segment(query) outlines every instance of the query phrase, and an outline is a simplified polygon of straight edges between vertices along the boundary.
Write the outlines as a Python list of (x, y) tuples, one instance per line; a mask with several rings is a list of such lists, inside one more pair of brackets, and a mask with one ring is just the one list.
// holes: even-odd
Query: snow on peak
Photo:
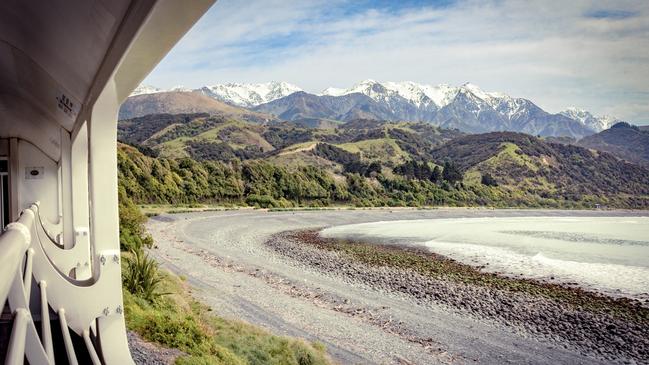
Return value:
[(378, 101), (398, 95), (418, 107), (426, 106), (432, 103), (438, 108), (442, 108), (452, 102), (459, 91), (469, 92), (478, 98), (489, 103), (494, 103), (500, 100), (510, 98), (506, 94), (494, 92), (486, 92), (474, 84), (466, 83), (459, 87), (451, 86), (447, 84), (432, 85), (428, 84), (422, 84), (410, 81), (390, 82), (380, 82), (370, 79), (362, 81), (347, 89), (329, 87), (323, 91), (321, 95), (339, 96), (354, 93), (362, 93)]
[(345, 94), (346, 93), (346, 89), (341, 88), (329, 87), (322, 91), (320, 95), (331, 96), (340, 96)]
[(592, 117), (592, 114), (585, 110), (572, 106), (570, 106), (560, 113), (566, 116), (568, 116), (574, 119), (578, 119), (581, 121), (589, 117)]
[(478, 86), (474, 84), (467, 82), (462, 85), (461, 88), (462, 89), (470, 91), (472, 93), (482, 99), (485, 100), (489, 98), (489, 95), (485, 92)]
[(147, 85), (140, 85), (128, 96), (133, 96), (146, 94), (150, 94), (157, 93), (165, 91), (161, 89), (153, 86)]
[(619, 120), (613, 117), (605, 115), (606, 116), (595, 116), (588, 111), (572, 106), (567, 108), (559, 113), (582, 124), (583, 125), (597, 132), (610, 128), (615, 123), (619, 122)]
[(498, 103), (503, 99), (508, 100), (512, 98), (507, 94), (500, 92), (487, 92), (482, 89), (478, 86), (474, 84), (467, 82), (460, 87), (461, 90), (469, 91), (478, 98), (491, 104)]
[[(396, 105), (405, 101), (419, 108), (427, 108), (431, 107), (441, 109), (454, 101), (458, 93), (470, 94), (474, 101), (488, 108), (492, 108), (502, 115), (510, 119), (526, 111), (528, 103), (525, 99), (513, 98), (502, 92), (486, 92), (475, 84), (468, 82), (457, 87), (446, 84), (431, 85), (418, 83), (411, 81), (387, 82), (381, 82), (371, 79), (366, 79), (348, 88), (327, 87), (318, 95), (341, 96), (353, 93), (361, 93), (379, 102)], [(237, 106), (252, 107), (279, 99), (302, 90), (299, 86), (285, 82), (272, 81), (264, 83), (229, 83), (212, 85), (193, 90), (183, 86), (175, 87), (167, 91), (185, 92), (198, 91), (208, 96)], [(597, 132), (607, 129), (620, 120), (609, 116), (595, 116), (588, 111), (572, 106), (559, 113)], [(148, 85), (140, 85), (132, 92), (130, 96), (163, 92), (167, 90)]]
[(178, 85), (170, 89), (169, 91), (178, 92), (192, 92), (193, 90), (182, 85)]
[(329, 87), (323, 91), (322, 95), (340, 96), (355, 93), (361, 93), (368, 96), (373, 99), (378, 101), (397, 96), (399, 96), (419, 107), (432, 103), (439, 108), (449, 103), (455, 96), (457, 89), (444, 84), (436, 86), (421, 84), (410, 81), (392, 82), (379, 82), (372, 79), (366, 79), (347, 89)]
[(265, 83), (233, 83), (219, 84), (207, 87), (201, 89), (205, 94), (216, 99), (239, 106), (250, 107), (269, 102), (289, 95), (302, 89), (292, 84), (285, 82), (280, 82), (272, 81)]
[(440, 84), (435, 86), (427, 85), (420, 85), (422, 89), (426, 96), (430, 98), (439, 108), (441, 108), (449, 104), (454, 99), (458, 92), (458, 88), (451, 86), (447, 84)]

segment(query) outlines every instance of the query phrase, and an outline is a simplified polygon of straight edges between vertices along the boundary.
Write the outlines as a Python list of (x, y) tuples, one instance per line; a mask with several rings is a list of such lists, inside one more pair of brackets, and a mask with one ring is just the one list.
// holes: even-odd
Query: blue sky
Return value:
[(569, 106), (584, 108), (598, 114), (608, 114), (640, 124), (649, 124), (649, 1), (555, 1), (549, 0), (439, 1), (368, 1), (317, 0), (305, 1), (269, 0), (219, 0), (146, 79), (144, 83), (165, 88), (181, 85), (192, 87), (228, 82), (264, 82), (274, 80), (291, 82), (310, 92), (319, 92), (328, 86), (347, 87), (367, 78), (383, 81), (412, 81), (432, 84), (447, 83), (454, 86), (470, 81), (488, 91), (503, 91), (513, 96), (529, 98), (550, 112), (557, 112)]

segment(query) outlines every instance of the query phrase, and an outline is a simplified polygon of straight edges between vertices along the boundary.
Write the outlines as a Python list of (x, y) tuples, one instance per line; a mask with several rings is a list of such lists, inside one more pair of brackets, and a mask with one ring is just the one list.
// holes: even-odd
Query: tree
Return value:
[(435, 166), (431, 173), (429, 180), (434, 183), (435, 183), (439, 182), (442, 178), (442, 173), (440, 168), (438, 167), (440, 166)]
[(483, 185), (490, 186), (498, 186), (498, 184), (491, 174), (487, 173), (483, 175), (482, 174), (481, 182)]
[(381, 172), (381, 165), (379, 162), (375, 161), (369, 164), (366, 170), (364, 175), (367, 177), (372, 177)]
[(453, 183), (463, 180), (463, 174), (455, 164), (451, 161), (448, 160), (444, 162), (444, 166), (442, 175), (444, 180)]

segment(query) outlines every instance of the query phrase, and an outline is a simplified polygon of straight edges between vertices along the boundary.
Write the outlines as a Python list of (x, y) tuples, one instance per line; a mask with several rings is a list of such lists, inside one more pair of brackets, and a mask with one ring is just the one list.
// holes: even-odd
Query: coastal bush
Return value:
[(320, 344), (313, 344), (302, 340), (285, 337), (275, 336), (264, 330), (244, 322), (229, 320), (213, 315), (206, 306), (194, 300), (182, 280), (169, 272), (163, 271), (161, 275), (161, 289), (169, 293), (155, 302), (149, 302), (125, 290), (124, 301), (127, 327), (141, 335), (145, 339), (167, 347), (177, 348), (187, 354), (177, 359), (176, 364), (190, 365), (201, 364), (236, 365), (260, 365), (264, 364), (287, 365), (327, 365), (332, 363), (326, 354), (325, 348)]
[(119, 206), (118, 204), (119, 214), (120, 238), (120, 244), (121, 250), (128, 251), (137, 251), (145, 247), (151, 247), (153, 243), (152, 237), (144, 232), (143, 224), (147, 218), (141, 213), (139, 209), (127, 195), (123, 186), (120, 186), (118, 192)]
[[(146, 340), (183, 351), (188, 355), (178, 358), (176, 364), (259, 365), (263, 364), (292, 365), (327, 365), (331, 363), (323, 346), (292, 338), (275, 336), (263, 330), (243, 322), (226, 320), (211, 314), (209, 308), (192, 299), (188, 289), (181, 279), (159, 268), (158, 263), (144, 252), (144, 247), (152, 244), (152, 239), (146, 234), (143, 224), (146, 218), (126, 194), (122, 185), (119, 192), (120, 206), (120, 240), (122, 248), (130, 250), (122, 254), (122, 274), (125, 315), (128, 328), (138, 333)], [(282, 198), (275, 200), (271, 198), (273, 204), (281, 207), (290, 206), (290, 202)], [(193, 203), (184, 205), (189, 208), (200, 206)]]
[(161, 281), (158, 272), (158, 263), (141, 250), (132, 250), (130, 255), (125, 255), (124, 260), (126, 265), (122, 274), (122, 280), (124, 288), (133, 294), (141, 298), (150, 302), (154, 302), (163, 294), (158, 291)]
[[(430, 152), (435, 155), (452, 157), (442, 170), (429, 159), (417, 156), (391, 168), (374, 161), (354, 161), (356, 155), (323, 143), (316, 145), (314, 154), (342, 162), (352, 161), (344, 165), (337, 165), (336, 170), (314, 165), (281, 165), (266, 160), (198, 161), (188, 158), (178, 159), (150, 158), (131, 146), (120, 145), (118, 152), (120, 194), (139, 204), (213, 204), (237, 206), (245, 205), (272, 208), (282, 207), (343, 205), (368, 207), (393, 205), (420, 206), (429, 205), (515, 207), (592, 208), (598, 204), (602, 206), (640, 208), (649, 206), (649, 190), (645, 182), (649, 177), (649, 172), (615, 159), (607, 154), (594, 155), (587, 150), (546, 143), (529, 136), (501, 133), (483, 135), (482, 145), (468, 137), (469, 141), (463, 144), (447, 143), (444, 148)], [(124, 249), (143, 245), (136, 238), (139, 234), (125, 229), (122, 239)], [(463, 173), (468, 166), (467, 177), (463, 179)]]
[(481, 176), (481, 182), (483, 185), (492, 186), (498, 186), (498, 184), (491, 174), (487, 173)]

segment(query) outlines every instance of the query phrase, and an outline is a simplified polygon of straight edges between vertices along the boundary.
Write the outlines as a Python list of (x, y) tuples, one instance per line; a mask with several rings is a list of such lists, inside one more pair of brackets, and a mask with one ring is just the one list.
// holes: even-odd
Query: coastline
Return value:
[(243, 320), (263, 327), (276, 334), (292, 336), (323, 343), (334, 360), (340, 363), (385, 364), (456, 364), (461, 363), (499, 364), (508, 363), (550, 364), (564, 363), (577, 364), (646, 363), (627, 356), (601, 355), (580, 349), (557, 336), (547, 337), (531, 332), (521, 325), (508, 325), (488, 317), (480, 317), (439, 302), (420, 300), (409, 294), (368, 285), (350, 276), (339, 275), (336, 270), (324, 270), (316, 265), (308, 265), (281, 253), (266, 244), (274, 235), (282, 232), (378, 221), (444, 218), (494, 217), (611, 216), (637, 216), (645, 214), (635, 211), (495, 210), (454, 208), (427, 210), (354, 210), (290, 211), (272, 212), (257, 210), (215, 211), (162, 215), (151, 218), (146, 225), (157, 245), (151, 252), (164, 267), (186, 278), (198, 299), (226, 318)]
[(464, 314), (498, 322), (502, 325), (525, 331), (529, 335), (564, 344), (585, 354), (599, 357), (605, 360), (631, 359), (639, 363), (647, 363), (649, 355), (649, 308), (642, 306), (640, 302), (628, 299), (613, 298), (576, 288), (483, 272), (478, 269), (419, 248), (344, 240), (321, 237), (315, 229), (283, 232), (273, 235), (265, 244), (280, 254), (326, 273), (341, 276), (352, 282), (358, 282), (377, 289), (410, 297), (423, 305), (445, 305)]
[(607, 212), (619, 212), (638, 213), (645, 212), (649, 217), (649, 209), (595, 208), (575, 208), (565, 207), (560, 209), (548, 207), (520, 207), (514, 206), (506, 207), (484, 206), (445, 206), (441, 205), (412, 207), (408, 206), (375, 206), (363, 207), (351, 205), (336, 205), (320, 207), (314, 206), (305, 206), (286, 208), (265, 208), (243, 205), (221, 205), (199, 204), (137, 204), (142, 213), (150, 217), (162, 214), (180, 214), (189, 213), (235, 211), (278, 212), (298, 212), (321, 211), (346, 211), (350, 210), (365, 211), (418, 211), (451, 210), (461, 211), (465, 210), (472, 211), (543, 211), (594, 212), (606, 213)]

